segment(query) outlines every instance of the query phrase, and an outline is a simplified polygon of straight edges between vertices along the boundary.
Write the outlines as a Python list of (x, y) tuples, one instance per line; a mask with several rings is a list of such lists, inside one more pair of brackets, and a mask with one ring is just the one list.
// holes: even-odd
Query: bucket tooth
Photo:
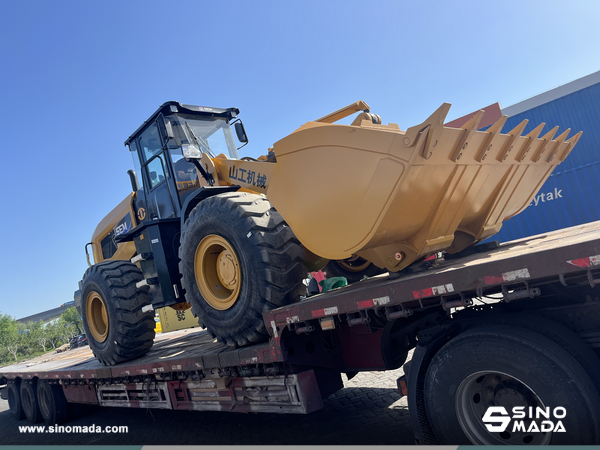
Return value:
[(572, 130), (569, 128), (556, 138), (557, 144), (549, 155), (547, 161), (549, 162), (553, 160), (557, 153), (561, 152), (559, 161), (564, 161), (567, 156), (575, 145), (581, 136), (582, 132), (581, 131), (566, 142), (567, 137)]
[(494, 141), (500, 134), (508, 118), (506, 115), (501, 117), (498, 121), (491, 125), (487, 132), (489, 135), (483, 142), (483, 144), (476, 158), (478, 162), (482, 162), (486, 159), (488, 154), (492, 149), (494, 145)]
[[(551, 162), (559, 151), (561, 147), (564, 143), (571, 130), (570, 128), (562, 133), (553, 141), (554, 145), (546, 160), (547, 162)], [(562, 161), (564, 158), (559, 160)], [(567, 148), (569, 147), (567, 144)], [(563, 156), (566, 157), (566, 155)], [(561, 156), (562, 158), (562, 153)]]
[(577, 143), (581, 136), (583, 132), (581, 131), (574, 136), (566, 142), (569, 146), (565, 149), (560, 157), (560, 162), (564, 161), (565, 157), (566, 158), (573, 148)]
[(405, 136), (403, 140), (403, 144), (408, 147), (412, 147), (417, 141), (420, 134), (425, 133), (426, 135), (426, 139), (423, 150), (421, 153), (424, 158), (428, 159), (431, 155), (430, 147), (438, 141), (443, 131), (443, 125), (451, 105), (448, 103), (443, 103), (440, 107), (421, 124), (411, 127), (405, 132)]
[(516, 143), (517, 139), (521, 134), (527, 125), (529, 120), (525, 119), (515, 127), (507, 134), (511, 136), (507, 141), (502, 149), (499, 153), (497, 159), (499, 161), (505, 161), (508, 157), (509, 153), (511, 153)]
[(549, 148), (552, 150), (554, 148), (554, 144), (552, 141), (555, 135), (559, 128), (560, 127), (556, 126), (552, 129), (541, 138), (539, 138), (545, 142), (540, 146), (532, 158), (532, 162), (538, 162), (545, 151)]
[(529, 133), (525, 136), (523, 136), (526, 140), (524, 145), (520, 153), (516, 158), (517, 162), (522, 162), (529, 153), (535, 141), (538, 137), (542, 131), (545, 126), (545, 123), (541, 123)]
[(466, 149), (472, 137), (475, 133), (485, 113), (485, 110), (480, 110), (475, 113), (475, 115), (470, 119), (461, 127), (464, 131), (461, 138), (455, 147), (451, 157), (451, 160), (455, 162), (459, 161), (462, 155), (462, 151)]

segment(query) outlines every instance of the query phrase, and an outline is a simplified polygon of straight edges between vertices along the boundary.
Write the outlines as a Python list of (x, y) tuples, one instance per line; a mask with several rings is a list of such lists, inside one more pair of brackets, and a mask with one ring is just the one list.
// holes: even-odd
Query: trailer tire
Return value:
[(553, 320), (537, 314), (518, 313), (514, 314), (499, 315), (481, 320), (474, 326), (488, 326), (492, 324), (506, 324), (519, 327), (524, 328), (548, 338), (553, 341), (568, 352), (581, 366), (586, 372), (594, 384), (600, 395), (600, 360), (594, 351), (576, 334), (568, 328), (561, 324)]
[[(426, 373), (424, 394), (427, 414), (435, 435), (441, 444), (563, 444), (597, 444), (600, 438), (599, 396), (592, 381), (580, 364), (564, 349), (551, 340), (537, 333), (518, 327), (507, 325), (492, 325), (485, 328), (475, 328), (458, 335), (441, 348), (432, 360)], [(567, 414), (561, 421), (566, 431), (553, 433), (516, 432), (511, 428), (512, 420), (503, 432), (488, 432), (481, 418), (493, 401), (493, 406), (505, 406), (512, 417), (512, 406), (545, 406), (553, 410), (558, 407), (564, 408)]]
[(21, 382), (20, 390), (20, 394), (23, 410), (26, 418), (33, 424), (40, 423), (43, 419), (39, 407), (37, 392), (37, 380), (34, 379), (30, 382)]
[(91, 266), (86, 272), (82, 280), (81, 299), (81, 315), (90, 347), (97, 359), (105, 365), (113, 365), (143, 356), (152, 347), (155, 334), (154, 330), (155, 324), (153, 311), (142, 312), (142, 307), (150, 303), (146, 288), (137, 288), (135, 284), (143, 279), (141, 271), (133, 264), (127, 261), (107, 261)]
[(50, 384), (44, 380), (39, 380), (37, 388), (37, 393), (40, 412), (43, 419), (47, 425), (56, 425), (64, 423), (67, 419), (68, 403), (61, 386), (57, 384)]
[[(233, 347), (243, 346), (268, 339), (268, 334), (262, 318), (263, 312), (297, 301), (305, 291), (302, 281), (306, 276), (306, 269), (303, 265), (305, 254), (292, 231), (264, 196), (254, 194), (234, 192), (219, 194), (202, 201), (192, 210), (183, 227), (179, 255), (181, 261), (179, 267), (187, 301), (192, 304), (192, 313), (198, 317), (200, 326), (204, 327), (219, 341)], [(228, 264), (228, 272), (221, 272), (221, 264)]]
[(8, 401), (10, 413), (17, 421), (21, 420), (25, 418), (25, 414), (23, 410), (20, 394), (20, 383), (16, 382), (8, 384), (7, 388), (8, 392)]
[(388, 272), (386, 269), (382, 269), (367, 261), (359, 257), (358, 266), (352, 267), (352, 262), (345, 260), (330, 260), (324, 269), (328, 278), (337, 277), (342, 277), (346, 278), (349, 284), (362, 280), (365, 277), (371, 277)]

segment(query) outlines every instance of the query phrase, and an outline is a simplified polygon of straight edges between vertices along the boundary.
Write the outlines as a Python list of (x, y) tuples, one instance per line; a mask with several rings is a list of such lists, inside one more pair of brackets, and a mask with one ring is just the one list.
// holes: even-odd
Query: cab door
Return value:
[(142, 162), (142, 172), (146, 191), (147, 209), (147, 220), (152, 220), (172, 218), (176, 217), (176, 212), (179, 208), (174, 203), (173, 198), (176, 194), (172, 177), (169, 171), (166, 146), (161, 137), (155, 120), (137, 139), (137, 143), (140, 150)]

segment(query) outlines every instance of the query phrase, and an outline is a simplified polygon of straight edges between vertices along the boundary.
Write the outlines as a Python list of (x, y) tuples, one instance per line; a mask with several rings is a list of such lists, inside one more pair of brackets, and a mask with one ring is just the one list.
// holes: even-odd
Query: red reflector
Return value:
[(589, 267), (590, 265), (590, 259), (588, 256), (587, 258), (583, 258), (569, 261), (568, 262), (578, 267)]
[(375, 304), (374, 303), (372, 299), (371, 300), (359, 301), (357, 304), (359, 308), (366, 308), (371, 307)]
[(501, 276), (486, 276), (485, 278), (484, 276), (484, 282), (488, 285), (504, 283), (504, 278)]
[(421, 290), (413, 291), (413, 296), (415, 299), (419, 298), (430, 297), (428, 296), (433, 296), (433, 288), (428, 288)]
[(321, 310), (315, 310), (311, 312), (313, 318), (314, 317), (321, 317), (325, 315), (324, 309), (319, 309)]

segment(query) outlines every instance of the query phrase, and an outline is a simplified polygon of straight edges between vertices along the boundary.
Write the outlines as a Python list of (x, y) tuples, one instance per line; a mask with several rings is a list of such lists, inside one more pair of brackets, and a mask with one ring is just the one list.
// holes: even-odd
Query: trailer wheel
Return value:
[(557, 322), (540, 315), (524, 313), (510, 314), (488, 317), (478, 322), (476, 326), (488, 326), (492, 324), (502, 324), (524, 328), (541, 335), (549, 339), (567, 351), (580, 365), (586, 372), (596, 387), (600, 395), (600, 360), (593, 350), (578, 336), (574, 332)]
[[(484, 329), (478, 328), (467, 331), (451, 340), (435, 355), (427, 371), (424, 391), (427, 414), (435, 435), (442, 444), (554, 444), (595, 444), (600, 437), (599, 395), (586, 372), (569, 353), (550, 339), (525, 329), (503, 325), (492, 325)], [(488, 431), (482, 418), (490, 406), (503, 407), (508, 415), (513, 417), (513, 407), (525, 407), (524, 411), (550, 408), (551, 412), (560, 407), (566, 411), (566, 416), (559, 418), (551, 415), (553, 426), (557, 426), (559, 419), (566, 432), (535, 432), (530, 421), (525, 420), (525, 431), (517, 427), (515, 419), (511, 419), (503, 430)], [(542, 419), (535, 419), (538, 428), (542, 430)], [(500, 426), (502, 421), (492, 422), (488, 421), (488, 425)]]
[(324, 270), (327, 274), (328, 278), (337, 277), (345, 277), (349, 283), (353, 283), (359, 281), (365, 277), (370, 277), (382, 274), (387, 272), (387, 270), (379, 268), (370, 262), (360, 257), (343, 260), (330, 260)]
[(154, 328), (155, 324), (152, 312), (142, 312), (141, 308), (150, 303), (147, 292), (136, 287), (136, 283), (143, 279), (141, 271), (132, 263), (125, 261), (108, 261), (91, 266), (86, 272), (82, 280), (81, 301), (81, 314), (90, 347), (98, 360), (106, 365), (112, 365), (143, 356), (152, 346), (155, 335)]
[(40, 412), (43, 419), (48, 425), (57, 425), (65, 422), (67, 418), (67, 407), (68, 403), (61, 386), (56, 384), (51, 385), (46, 380), (39, 380), (37, 388), (37, 393)]
[(37, 393), (37, 380), (33, 380), (30, 382), (21, 382), (20, 390), (20, 394), (23, 410), (26, 417), (31, 423), (36, 424), (43, 420), (39, 408)]
[(302, 281), (306, 276), (306, 270), (303, 265), (304, 253), (292, 231), (264, 196), (238, 192), (215, 195), (201, 202), (193, 209), (183, 227), (179, 255), (181, 261), (179, 266), (187, 301), (192, 304), (192, 313), (198, 317), (200, 326), (204, 327), (221, 342), (234, 347), (265, 340), (269, 337), (262, 318), (262, 312), (297, 301), (305, 289)]
[(19, 383), (15, 382), (13, 383), (9, 383), (7, 387), (8, 393), (8, 402), (11, 415), (17, 420), (21, 420), (25, 418), (20, 395), (20, 389)]

